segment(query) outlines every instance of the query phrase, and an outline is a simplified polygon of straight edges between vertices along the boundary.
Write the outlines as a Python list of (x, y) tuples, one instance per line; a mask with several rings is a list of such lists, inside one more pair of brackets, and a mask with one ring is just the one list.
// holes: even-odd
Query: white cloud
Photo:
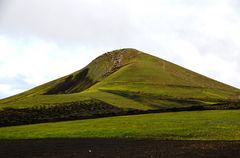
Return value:
[[(22, 84), (16, 78), (24, 78), (24, 82), (27, 86), (21, 90), (31, 87), (72, 72), (78, 70), (100, 54), (110, 50), (126, 47), (133, 47), (148, 52), (176, 63), (208, 76), (240, 88), (240, 45), (240, 15), (239, 8), (240, 4), (238, 0), (144, 0), (125, 0), (121, 1), (113, 0), (96, 0), (92, 1), (86, 0), (20, 0), (2, 0), (1, 2), (5, 2), (0, 9), (0, 84), (7, 86), (16, 85), (11, 88), (0, 89), (0, 93), (8, 91), (5, 96), (14, 93), (18, 84)], [(11, 79), (13, 83), (3, 83), (4, 78)]]

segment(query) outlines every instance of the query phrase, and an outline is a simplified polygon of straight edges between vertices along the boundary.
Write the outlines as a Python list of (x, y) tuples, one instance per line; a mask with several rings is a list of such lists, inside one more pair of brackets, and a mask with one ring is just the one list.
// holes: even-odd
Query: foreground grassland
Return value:
[(205, 111), (183, 112), (162, 113), (156, 114), (151, 114), (128, 116), (124, 116), (104, 118), (88, 120), (72, 121), (53, 123), (48, 123), (31, 125), (0, 128), (0, 139), (25, 139), (48, 138), (71, 138), (94, 137), (98, 137), (107, 138), (111, 137), (122, 138), (154, 138), (159, 139), (182, 140), (240, 140), (240, 110), (216, 110), (214, 111)]

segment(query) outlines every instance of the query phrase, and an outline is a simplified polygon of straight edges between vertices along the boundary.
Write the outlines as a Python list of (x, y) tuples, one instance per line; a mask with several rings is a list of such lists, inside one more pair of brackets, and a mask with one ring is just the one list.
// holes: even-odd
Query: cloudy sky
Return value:
[(0, 99), (15, 94), (80, 69), (96, 57), (107, 51), (121, 48), (132, 47), (147, 52), (218, 80), (239, 88), (240, 84), (240, 0), (0, 0)]

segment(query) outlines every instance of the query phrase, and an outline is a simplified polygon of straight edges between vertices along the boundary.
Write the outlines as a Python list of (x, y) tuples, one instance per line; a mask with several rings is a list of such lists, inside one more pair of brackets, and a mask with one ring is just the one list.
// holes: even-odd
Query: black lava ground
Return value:
[(128, 139), (87, 139), (49, 139), (27, 140), (4, 140), (0, 141), (0, 157), (3, 158), (240, 158), (240, 141), (172, 141), (154, 140), (146, 139), (142, 140)]

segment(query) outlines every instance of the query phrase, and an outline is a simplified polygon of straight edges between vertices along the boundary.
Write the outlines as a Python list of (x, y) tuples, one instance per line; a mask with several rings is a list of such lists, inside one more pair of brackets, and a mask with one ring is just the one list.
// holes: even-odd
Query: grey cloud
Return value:
[(14, 95), (15, 94), (26, 90), (31, 88), (35, 86), (36, 85), (29, 84), (26, 80), (25, 82), (25, 77), (21, 75), (17, 75), (16, 77), (12, 78), (0, 76), (0, 85), (5, 85), (3, 86), (8, 87), (7, 89), (3, 90), (0, 91), (0, 99), (3, 98), (4, 98), (10, 95)]
[(28, 79), (24, 76), (19, 74), (18, 76), (17, 74), (14, 78), (10, 77), (6, 77), (0, 76), (0, 84), (9, 85), (13, 88), (11, 89), (27, 89), (34, 86), (35, 85), (30, 84), (25, 80)]
[(199, 33), (201, 32), (185, 31), (178, 31), (179, 37), (181, 37), (186, 40), (189, 41), (199, 49), (199, 53), (205, 55), (211, 53), (216, 54), (219, 56), (221, 56), (228, 60), (235, 60), (239, 51), (239, 46), (237, 46), (232, 40), (214, 38), (204, 34)]
[(2, 14), (4, 7), (5, 9), (5, 4), (6, 0), (0, 0), (0, 20), (1, 18)]
[(240, 6), (240, 1), (238, 0), (230, 0), (230, 2), (233, 6), (238, 7)]
[(7, 97), (6, 96), (6, 94), (1, 92), (0, 93), (0, 99), (3, 98)]
[(74, 0), (65, 1), (61, 0), (44, 0), (46, 1), (38, 0), (33, 1), (31, 0), (10, 0), (8, 8), (0, 25), (1, 32), (4, 33), (21, 35), (36, 35), (44, 38), (48, 38), (64, 42), (78, 42), (85, 46), (90, 44), (95, 46), (100, 45), (113, 45), (116, 43), (126, 43), (135, 33), (135, 29), (128, 16), (125, 6), (120, 3), (115, 3), (118, 1), (106, 1), (108, 2), (100, 1), (90, 2), (87, 0), (78, 1)]

